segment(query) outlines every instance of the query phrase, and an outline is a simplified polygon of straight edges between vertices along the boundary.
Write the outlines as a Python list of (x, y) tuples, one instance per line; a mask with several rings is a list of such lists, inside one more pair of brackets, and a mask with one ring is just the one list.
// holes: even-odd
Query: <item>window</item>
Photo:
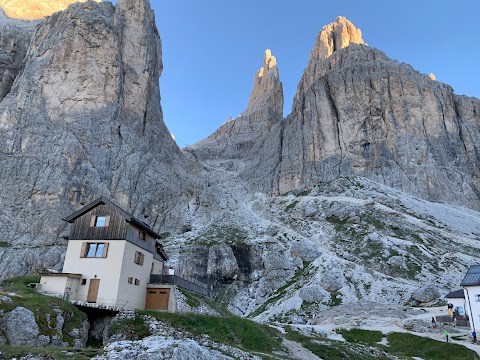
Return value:
[(83, 278), (82, 280), (81, 278), (81, 284), (82, 286), (86, 285), (87, 279)]
[(90, 223), (90, 227), (107, 227), (109, 226), (110, 216), (108, 215), (92, 215), (91, 218)]
[(135, 284), (136, 286), (140, 285), (140, 280), (139, 279), (135, 279)]
[(140, 252), (136, 251), (135, 254), (134, 263), (143, 266), (144, 260), (144, 254)]
[(475, 302), (480, 302), (480, 294), (475, 294), (474, 296)]
[(82, 244), (81, 258), (106, 258), (107, 256), (109, 243), (86, 243), (86, 242)]
[(146, 233), (143, 231), (139, 229), (139, 238), (144, 241), (146, 241), (147, 237), (146, 238)]
[(129, 284), (133, 284), (133, 277), (128, 277), (128, 282)]
[(153, 274), (154, 270), (154, 263), (152, 263), (151, 270), (151, 274)]

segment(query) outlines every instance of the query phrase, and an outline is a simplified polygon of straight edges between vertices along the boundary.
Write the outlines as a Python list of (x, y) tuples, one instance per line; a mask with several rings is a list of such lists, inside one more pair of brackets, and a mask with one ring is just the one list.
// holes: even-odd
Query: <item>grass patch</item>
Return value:
[(362, 345), (352, 345), (348, 343), (331, 340), (317, 336), (310, 337), (293, 330), (289, 327), (285, 327), (287, 333), (285, 337), (290, 340), (299, 343), (306, 348), (319, 357), (325, 360), (343, 360), (347, 359), (352, 360), (363, 360), (382, 359), (386, 360), (387, 358), (383, 356), (378, 356), (366, 354), (365, 347)]
[(296, 205), (300, 202), (296, 200), (294, 201), (286, 207), (286, 211), (287, 211), (291, 210), (296, 207)]
[(260, 314), (265, 311), (268, 306), (276, 301), (286, 295), (286, 291), (288, 287), (289, 287), (298, 281), (304, 274), (308, 268), (310, 263), (303, 261), (303, 268), (297, 269), (294, 275), (291, 279), (287, 281), (287, 283), (278, 289), (271, 295), (267, 301), (266, 301), (258, 308), (248, 316), (252, 318)]
[(339, 232), (345, 232), (349, 229), (346, 228), (347, 219), (339, 219), (338, 217), (334, 216), (328, 216), (327, 215), (326, 220), (334, 225), (336, 231)]
[[(455, 344), (443, 342), (406, 333), (392, 333), (387, 336), (388, 342), (388, 347), (379, 343), (384, 335), (379, 331), (372, 331), (357, 329), (348, 330), (344, 329), (337, 330), (344, 338), (346, 342), (335, 341), (322, 338), (318, 336), (306, 336), (286, 327), (287, 333), (285, 337), (300, 344), (318, 356), (325, 360), (340, 360), (344, 359), (355, 360), (380, 359), (387, 359), (387, 356), (381, 355), (382, 351), (401, 359), (411, 360), (414, 356), (427, 360), (438, 360), (442, 359), (455, 360), (479, 360), (480, 358), (475, 352), (463, 346)], [(373, 352), (370, 350), (377, 349)]]
[(238, 291), (232, 286), (225, 286), (219, 290), (215, 295), (213, 301), (208, 302), (211, 299), (207, 299), (208, 303), (213, 305), (214, 308), (218, 310), (221, 314), (226, 315), (231, 315), (229, 311), (226, 310), (228, 306), (232, 301), (235, 297)]
[(389, 347), (389, 352), (397, 356), (410, 357), (419, 357), (425, 360), (436, 360), (440, 359), (459, 360), (478, 360), (480, 357), (473, 351), (461, 345), (443, 342), (413, 335), (405, 333), (392, 333), (387, 336)]
[(297, 194), (297, 196), (306, 196), (310, 194), (311, 190), (306, 190), (304, 191), (303, 191)]
[(151, 335), (149, 328), (146, 324), (143, 317), (137, 313), (135, 313), (135, 317), (118, 320), (111, 324), (108, 330), (108, 336), (110, 337), (116, 334), (125, 334), (126, 339), (131, 340), (140, 340)]
[(281, 350), (281, 343), (278, 331), (265, 325), (261, 325), (249, 320), (233, 316), (225, 317), (220, 317), (192, 314), (175, 314), (159, 312), (145, 311), (144, 313), (156, 318), (161, 321), (166, 322), (177, 328), (179, 328), (194, 335), (199, 336), (208, 335), (211, 340), (249, 351), (267, 353), (271, 353), (275, 350)]
[(6, 248), (11, 247), (11, 244), (7, 242), (4, 241), (0, 241), (0, 248)]
[(236, 291), (231, 290), (230, 291), (228, 287), (218, 293), (214, 300), (204, 296), (184, 289), (178, 288), (178, 289), (186, 298), (187, 304), (193, 308), (197, 308), (203, 304), (218, 312), (221, 316), (233, 316), (224, 305), (223, 306), (224, 302), (230, 302), (236, 294)]
[(179, 291), (185, 296), (185, 300), (188, 305), (193, 308), (196, 308), (200, 306), (201, 305), (201, 301), (191, 292), (181, 288), (178, 288)]
[[(73, 340), (68, 334), (75, 328), (80, 328), (82, 321), (86, 320), (87, 316), (73, 305), (62, 299), (57, 298), (40, 294), (33, 288), (27, 286), (31, 283), (38, 283), (40, 280), (40, 276), (26, 276), (7, 279), (0, 283), (1, 291), (17, 294), (14, 296), (8, 296), (13, 300), (11, 304), (6, 302), (0, 304), (0, 310), (8, 312), (19, 306), (28, 309), (34, 313), (35, 319), (41, 334), (49, 336), (55, 335), (59, 335), (55, 328), (57, 314), (54, 310), (60, 310), (65, 320), (62, 332), (63, 334), (63, 340), (68, 342), (73, 346)], [(50, 318), (50, 323), (47, 319), (48, 315)]]
[(42, 356), (50, 359), (59, 360), (88, 360), (94, 357), (98, 354), (99, 350), (91, 348), (77, 349), (73, 348), (49, 347), (38, 348), (22, 346), (17, 347), (7, 346), (0, 346), (0, 352), (5, 359), (9, 359), (25, 357), (29, 355)]
[(213, 225), (204, 233), (200, 237), (200, 239), (205, 239), (207, 244), (224, 244), (222, 243), (231, 244), (244, 244), (247, 239), (248, 234), (245, 230), (234, 227), (223, 226)]
[(336, 331), (336, 332), (342, 335), (347, 342), (365, 344), (365, 345), (374, 346), (382, 340), (383, 335), (381, 331), (373, 331), (358, 329), (354, 329), (348, 330), (344, 329), (340, 329)]
[(375, 217), (369, 215), (362, 218), (365, 220), (369, 223), (373, 225), (377, 230), (381, 230), (385, 229), (385, 225), (382, 221)]
[(332, 307), (341, 305), (342, 301), (342, 295), (340, 292), (336, 291), (330, 293), (330, 299), (327, 305)]
[(166, 232), (159, 234), (160, 235), (159, 240), (161, 241), (166, 239), (172, 234), (169, 232)]

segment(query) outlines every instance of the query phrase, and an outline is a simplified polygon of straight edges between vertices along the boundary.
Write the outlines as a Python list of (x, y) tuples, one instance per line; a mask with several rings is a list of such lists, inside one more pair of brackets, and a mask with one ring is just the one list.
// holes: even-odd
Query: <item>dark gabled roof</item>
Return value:
[(133, 223), (152, 236), (157, 239), (161, 236), (151, 229), (148, 224), (136, 218), (131, 214), (127, 212), (109, 200), (103, 197), (101, 197), (96, 200), (85, 206), (64, 219), (66, 221), (72, 223), (78, 218), (91, 210), (99, 205), (103, 205), (104, 204), (112, 208), (119, 213), (124, 217), (126, 221)]
[(465, 298), (464, 294), (464, 290), (462, 289), (451, 292), (444, 297), (452, 299), (456, 298), (460, 298), (464, 299)]
[(475, 286), (480, 285), (480, 265), (474, 265), (469, 268), (469, 269), (467, 273), (461, 283), (460, 286)]

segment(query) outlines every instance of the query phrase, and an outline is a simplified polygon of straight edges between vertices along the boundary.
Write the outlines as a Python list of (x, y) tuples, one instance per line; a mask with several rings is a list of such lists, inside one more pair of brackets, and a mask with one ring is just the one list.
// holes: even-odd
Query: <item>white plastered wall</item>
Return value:
[(52, 276), (44, 275), (46, 276), (41, 276), (39, 289), (37, 290), (53, 295), (63, 296), (65, 292), (67, 280), (67, 276)]
[(163, 262), (159, 261), (155, 259), (153, 259), (154, 267), (152, 274), (156, 274), (157, 275), (162, 274), (163, 266)]
[(459, 311), (459, 315), (465, 315), (466, 307), (466, 303), (465, 299), (457, 298), (451, 298), (446, 300), (454, 306), (454, 311), (459, 307), (463, 309), (463, 313)]
[(470, 325), (473, 332), (474, 327), (476, 331), (480, 331), (480, 286), (470, 286), (464, 289), (465, 299), (466, 301), (465, 306), (467, 313), (470, 318)]
[[(82, 274), (82, 278), (86, 280), (86, 285), (79, 285), (76, 296), (72, 299), (86, 302), (89, 288), (90, 280), (95, 278), (100, 280), (97, 301), (98, 304), (110, 306), (122, 307), (125, 303), (121, 301), (117, 297), (121, 271), (126, 242), (125, 240), (97, 241), (73, 240), (69, 240), (67, 251), (64, 264), (63, 272)], [(109, 242), (109, 247), (106, 258), (81, 258), (82, 244), (85, 242)]]
[[(131, 243), (127, 242), (125, 247), (125, 251), (123, 255), (123, 266), (120, 274), (117, 298), (127, 303), (126, 304), (125, 308), (134, 309), (145, 309), (147, 287), (150, 277), (152, 262), (155, 262), (153, 258), (153, 254)], [(144, 254), (144, 261), (142, 266), (134, 263), (136, 250)], [(128, 277), (133, 278), (133, 285), (128, 282)], [(135, 285), (135, 279), (140, 281), (140, 285)]]

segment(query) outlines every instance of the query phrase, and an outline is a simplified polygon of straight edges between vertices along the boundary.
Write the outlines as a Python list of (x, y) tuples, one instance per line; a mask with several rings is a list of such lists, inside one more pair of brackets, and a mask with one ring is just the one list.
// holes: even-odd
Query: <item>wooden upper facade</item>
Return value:
[(63, 220), (72, 223), (68, 240), (106, 240), (110, 241), (119, 240), (125, 240), (153, 254), (156, 259), (163, 262), (169, 260), (162, 246), (157, 240), (161, 237), (146, 224), (139, 220), (104, 197), (99, 198)]

